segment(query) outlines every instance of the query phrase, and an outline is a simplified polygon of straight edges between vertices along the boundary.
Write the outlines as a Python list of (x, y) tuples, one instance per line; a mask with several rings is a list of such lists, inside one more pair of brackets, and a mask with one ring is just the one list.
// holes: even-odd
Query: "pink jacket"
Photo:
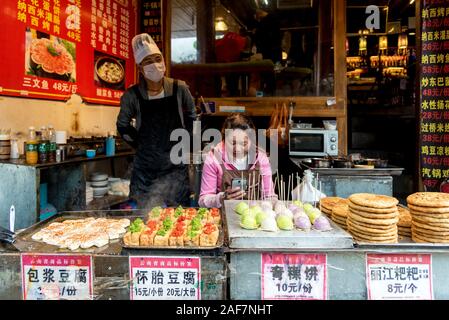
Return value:
[[(220, 196), (224, 194), (224, 190), (221, 190), (222, 184), (223, 170), (218, 160), (219, 159), (223, 159), (223, 163), (226, 170), (237, 170), (228, 160), (226, 152), (224, 152), (224, 143), (222, 142), (215, 147), (207, 156), (204, 163), (202, 174), (201, 190), (200, 194), (199, 203), (200, 207), (214, 208), (212, 207), (221, 208)], [(254, 169), (258, 163), (259, 165), (262, 178), (263, 193), (266, 198), (275, 196), (274, 187), (272, 180), (272, 173), (270, 163), (266, 153), (258, 148), (258, 155), (254, 164), (250, 169)], [(214, 150), (219, 155), (218, 159), (214, 156)]]

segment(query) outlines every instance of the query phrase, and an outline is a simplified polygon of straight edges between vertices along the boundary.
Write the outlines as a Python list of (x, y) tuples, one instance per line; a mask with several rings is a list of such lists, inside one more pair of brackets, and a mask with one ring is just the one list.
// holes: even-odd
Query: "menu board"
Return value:
[(163, 53), (164, 46), (163, 48), (162, 9), (162, 0), (142, 0), (140, 24), (140, 32), (144, 32), (149, 34), (153, 39)]
[(424, 0), (422, 10), (422, 40), (421, 113), (420, 136), (421, 175), (427, 191), (439, 191), (441, 182), (449, 178), (449, 2), (438, 0)]
[(0, 80), (0, 94), (5, 95), (58, 100), (68, 100), (72, 94), (78, 93), (87, 102), (100, 104), (117, 105), (125, 89), (134, 83), (136, 75), (134, 61), (132, 56), (131, 39), (136, 33), (136, 9), (131, 0), (4, 0), (0, 9), (2, 18), (0, 40), (6, 50), (0, 51), (0, 57), (3, 63)]

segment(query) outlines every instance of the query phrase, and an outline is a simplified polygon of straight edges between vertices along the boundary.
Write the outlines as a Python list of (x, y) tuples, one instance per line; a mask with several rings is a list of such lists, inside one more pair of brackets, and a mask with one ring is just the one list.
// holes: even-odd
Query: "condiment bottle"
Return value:
[(56, 151), (57, 147), (56, 140), (56, 132), (53, 127), (53, 125), (49, 125), (48, 128), (48, 138), (49, 142), (48, 149), (48, 162), (56, 162)]
[(35, 128), (33, 127), (29, 127), (29, 133), (28, 140), (27, 140), (25, 153), (26, 157), (26, 162), (29, 164), (37, 164), (38, 160), (38, 141), (37, 143)]
[(42, 127), (41, 128), (41, 139), (39, 143), (38, 151), (39, 163), (46, 163), (48, 162), (49, 144), (47, 130), (45, 126), (44, 126)]
[(106, 139), (106, 156), (111, 156), (115, 155), (115, 141), (114, 134), (113, 132), (109, 132), (109, 134), (107, 138)]

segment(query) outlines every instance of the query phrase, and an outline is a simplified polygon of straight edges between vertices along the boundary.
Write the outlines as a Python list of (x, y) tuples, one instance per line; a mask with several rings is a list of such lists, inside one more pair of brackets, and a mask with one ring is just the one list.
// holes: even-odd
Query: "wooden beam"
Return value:
[[(334, 57), (334, 91), (335, 95), (340, 108), (344, 110), (345, 117), (347, 112), (347, 79), (346, 74), (347, 70), (346, 65), (346, 0), (334, 0)], [(343, 154), (347, 154), (348, 150), (348, 143), (347, 138), (348, 134), (347, 121), (347, 116), (344, 122), (342, 118), (338, 124), (339, 136), (339, 151)]]

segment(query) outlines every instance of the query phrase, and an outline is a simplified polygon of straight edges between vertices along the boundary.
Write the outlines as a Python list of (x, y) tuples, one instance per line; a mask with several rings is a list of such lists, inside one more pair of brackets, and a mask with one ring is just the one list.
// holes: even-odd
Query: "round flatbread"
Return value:
[(384, 240), (376, 239), (369, 239), (356, 235), (352, 235), (352, 236), (357, 242), (378, 243), (397, 243), (398, 241), (398, 237), (397, 235), (394, 237), (388, 238), (382, 239)]
[(332, 216), (332, 221), (337, 222), (342, 224), (346, 224), (347, 219), (345, 218), (340, 218), (336, 216)]
[(366, 193), (361, 193), (357, 194), (354, 194), (349, 197), (350, 201), (360, 206), (383, 209), (394, 207), (400, 202), (397, 199), (389, 196), (372, 194)]
[(413, 206), (424, 207), (439, 208), (444, 207), (449, 208), (449, 193), (429, 192), (418, 192), (407, 197), (407, 203), (413, 205)]
[(325, 197), (327, 198), (322, 198), (320, 201), (321, 206), (328, 209), (332, 210), (332, 208), (336, 205), (341, 202), (347, 202), (347, 199), (346, 199), (339, 197)]
[(340, 227), (345, 230), (347, 230), (347, 225), (346, 224), (342, 224), (337, 222), (333, 222)]
[(350, 211), (355, 214), (362, 217), (369, 219), (391, 219), (398, 218), (399, 216), (398, 210), (392, 213), (385, 214), (377, 213), (373, 213), (365, 212), (353, 209), (350, 208)]
[(399, 217), (398, 226), (402, 226), (406, 227), (406, 226), (410, 227), (411, 225), (412, 218), (411, 214), (409, 210), (402, 207), (398, 207)]
[(449, 208), (445, 207), (441, 207), (437, 208), (433, 207), (423, 207), (417, 206), (410, 204), (408, 204), (409, 207), (411, 211), (419, 212), (425, 214), (444, 214), (448, 216), (449, 218)]
[(349, 228), (348, 227), (348, 232), (353, 236), (364, 239), (376, 241), (380, 241), (397, 239), (398, 235), (397, 233), (393, 233), (385, 235), (374, 235), (361, 233), (353, 229)]
[(411, 231), (411, 227), (402, 227), (398, 226), (398, 230), (401, 231), (405, 232), (409, 232)]
[(321, 211), (325, 213), (326, 214), (331, 215), (332, 214), (332, 210), (328, 209), (324, 207), (321, 207)]
[(445, 220), (449, 221), (449, 214), (435, 213), (426, 213), (410, 210), (410, 211), (412, 218), (416, 216), (418, 217), (425, 218), (430, 218), (439, 220), (443, 221)]
[(390, 219), (369, 219), (362, 217), (359, 216), (351, 212), (350, 213), (348, 217), (349, 218), (352, 220), (356, 221), (369, 225), (382, 225), (386, 226), (393, 225), (397, 224), (397, 223), (399, 219), (398, 218)]
[(417, 222), (430, 227), (436, 227), (449, 229), (449, 222), (438, 222), (432, 221), (434, 222), (429, 222), (428, 220), (424, 220), (420, 218), (416, 217), (413, 217), (412, 223), (413, 225), (413, 221)]
[(449, 239), (449, 232), (442, 232), (430, 231), (426, 229), (416, 228), (418, 227), (413, 227), (412, 229), (412, 233), (416, 233), (422, 236), (428, 236), (436, 238)]
[(336, 205), (335, 205), (332, 211), (332, 215), (334, 216), (335, 215), (337, 216), (346, 218), (347, 217), (349, 212), (349, 208), (348, 204), (344, 203), (340, 203)]
[(361, 232), (361, 233), (370, 234), (377, 235), (375, 234), (382, 235), (388, 235), (397, 233), (398, 231), (397, 227), (393, 227), (390, 229), (384, 230), (372, 228), (369, 228), (355, 224), (349, 221), (347, 223), (349, 229), (352, 229)]
[(440, 231), (444, 232), (449, 231), (449, 227), (433, 226), (427, 224), (423, 224), (418, 222), (414, 220), (413, 222), (412, 220), (412, 229), (414, 225), (415, 226), (419, 228), (431, 230), (436, 231)]
[(393, 206), (389, 208), (383, 209), (374, 208), (362, 206), (360, 206), (350, 201), (349, 202), (348, 204), (351, 209), (352, 209), (365, 212), (374, 213), (381, 213), (386, 214), (391, 213), (397, 211), (397, 206)]
[(447, 240), (443, 240), (430, 237), (424, 237), (419, 235), (415, 233), (413, 233), (412, 236), (412, 240), (418, 243), (449, 243), (449, 239)]
[(354, 224), (368, 228), (378, 229), (383, 230), (387, 230), (391, 229), (393, 225), (377, 225), (364, 223), (353, 219), (350, 217), (348, 217), (347, 221), (349, 221)]

